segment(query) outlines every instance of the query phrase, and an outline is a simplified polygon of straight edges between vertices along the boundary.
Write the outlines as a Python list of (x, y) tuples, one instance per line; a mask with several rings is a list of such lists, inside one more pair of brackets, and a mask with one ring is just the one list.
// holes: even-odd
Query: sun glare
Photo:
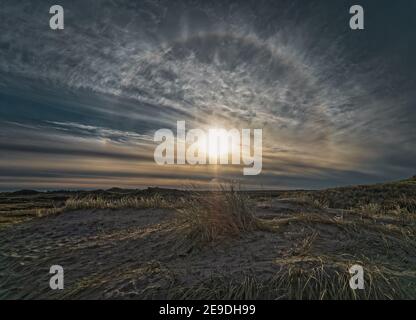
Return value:
[(222, 130), (217, 129), (213, 129), (208, 136), (208, 145), (207, 152), (209, 157), (219, 157), (228, 154), (230, 150), (229, 151), (228, 140), (228, 136), (222, 132)]
[(198, 151), (206, 155), (210, 159), (219, 159), (223, 157), (232, 153), (234, 140), (233, 142), (226, 131), (222, 129), (209, 129), (209, 133), (205, 139), (200, 139), (198, 142)]

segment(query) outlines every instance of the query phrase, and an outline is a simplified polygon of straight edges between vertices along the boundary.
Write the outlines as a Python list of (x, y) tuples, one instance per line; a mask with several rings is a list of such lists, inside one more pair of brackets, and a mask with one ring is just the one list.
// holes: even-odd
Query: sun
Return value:
[(206, 155), (210, 159), (218, 159), (218, 160), (227, 156), (230, 154), (232, 147), (230, 144), (229, 137), (226, 131), (222, 129), (209, 129), (208, 134), (203, 138), (198, 140), (198, 151)]
[(207, 152), (209, 157), (220, 157), (225, 155), (229, 153), (229, 149), (227, 140), (228, 136), (227, 135), (223, 133), (223, 130), (217, 129), (212, 129), (211, 131), (210, 129), (210, 133), (208, 136), (208, 143)]

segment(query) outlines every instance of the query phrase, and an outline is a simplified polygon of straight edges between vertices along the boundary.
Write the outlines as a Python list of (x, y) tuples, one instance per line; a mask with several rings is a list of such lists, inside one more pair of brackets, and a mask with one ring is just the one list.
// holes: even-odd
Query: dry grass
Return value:
[(405, 209), (409, 214), (416, 214), (416, 176), (412, 178), (400, 181), (381, 184), (369, 185), (363, 185), (337, 188), (315, 191), (303, 191), (295, 192), (295, 196), (305, 196), (326, 204), (331, 208), (348, 209), (352, 209), (359, 210), (363, 208), (373, 210), (387, 212), (394, 210), (399, 206), (404, 213)]
[[(295, 198), (294, 207), (289, 212), (272, 207), (272, 197), (266, 199), (270, 204), (266, 212), (275, 213), (262, 219), (257, 218), (255, 214), (256, 205), (253, 194), (243, 192), (234, 184), (226, 185), (218, 192), (192, 192), (186, 197), (165, 194), (81, 193), (64, 200), (55, 200), (54, 205), (43, 198), (38, 201), (38, 205), (50, 205), (45, 208), (34, 208), (34, 197), (27, 203), (20, 203), (18, 198), (4, 204), (0, 218), (17, 222), (71, 210), (118, 209), (175, 208), (177, 213), (176, 219), (162, 222), (170, 228), (162, 230), (160, 223), (148, 228), (159, 232), (140, 233), (140, 237), (130, 236), (132, 231), (128, 228), (121, 234), (118, 229), (112, 234), (100, 234), (99, 239), (103, 242), (111, 239), (111, 243), (116, 243), (116, 238), (123, 245), (130, 244), (138, 253), (147, 245), (149, 255), (137, 260), (155, 259), (156, 252), (163, 253), (158, 259), (164, 263), (136, 264), (126, 265), (125, 269), (116, 268), (102, 273), (86, 274), (67, 293), (69, 297), (90, 297), (91, 290), (104, 294), (108, 288), (118, 288), (107, 297), (126, 298), (229, 299), (414, 299), (416, 295), (416, 273), (414, 269), (416, 241), (416, 201), (413, 193), (416, 185), (413, 181), (387, 184), (384, 191), (382, 186), (367, 186), (309, 192), (301, 191), (290, 195), (289, 200)], [(353, 263), (364, 266), (365, 290), (352, 290), (349, 286), (350, 275), (348, 269)], [(226, 269), (235, 258), (239, 261)], [(186, 250), (190, 248), (199, 248), (191, 253)], [(80, 255), (91, 251), (81, 249)], [(124, 293), (120, 289), (128, 283)], [(173, 260), (165, 259), (172, 253)], [(264, 230), (277, 232), (265, 234)], [(241, 258), (246, 251), (251, 254)], [(214, 250), (208, 244), (215, 243)], [(114, 252), (105, 256), (112, 257)]]
[(38, 208), (34, 209), (14, 210), (4, 212), (0, 211), (0, 228), (8, 226), (25, 222), (35, 218), (39, 218), (60, 213), (63, 212), (63, 208), (55, 207), (50, 208)]
[(112, 198), (97, 196), (89, 196), (78, 198), (72, 198), (68, 199), (65, 203), (64, 210), (71, 210), (94, 209), (114, 209), (133, 208), (137, 209), (154, 208), (172, 208), (173, 206), (170, 202), (166, 201), (161, 195), (156, 194), (149, 197), (135, 197), (129, 196), (118, 198)]
[(9, 210), (0, 210), (0, 227), (5, 227), (10, 225), (24, 222), (33, 219), (61, 213), (67, 211), (78, 210), (111, 209), (135, 209), (172, 208), (180, 206), (184, 203), (183, 199), (176, 199), (176, 201), (168, 200), (158, 194), (140, 197), (129, 195), (120, 197), (113, 197), (96, 195), (76, 196), (69, 197), (66, 201), (62, 202), (58, 205), (54, 202), (45, 203), (49, 207), (37, 207), (25, 209), (20, 209), (6, 208)]
[(305, 206), (317, 209), (325, 209), (329, 208), (329, 201), (325, 199), (321, 198), (316, 198), (311, 195), (304, 194), (300, 193), (299, 195), (296, 195), (296, 198), (299, 203), (304, 205)]
[(413, 299), (416, 293), (415, 281), (416, 274), (404, 274), (396, 272), (384, 267), (371, 266), (367, 263), (360, 262), (366, 266), (364, 275), (365, 283), (365, 290), (351, 290), (349, 283), (351, 276), (349, 269), (356, 261), (341, 260), (333, 261), (330, 257), (321, 256), (317, 257), (296, 257), (276, 260), (276, 264), (281, 266), (281, 270), (269, 278), (261, 278), (258, 274), (247, 272), (238, 276), (230, 277), (226, 275), (213, 275), (210, 279), (192, 287), (175, 287), (171, 298), (183, 299), (271, 299), (324, 300), (328, 299), (335, 300), (346, 300), (373, 299), (380, 300), (403, 299)]
[(246, 194), (242, 193), (234, 184), (221, 185), (221, 192), (208, 195), (204, 194), (196, 194), (193, 198), (189, 200), (184, 208), (178, 210), (177, 220), (182, 225), (181, 232), (185, 232), (187, 237), (198, 242), (206, 243), (229, 237), (237, 237), (245, 232), (257, 229), (261, 226), (260, 220), (254, 216), (255, 205)]
[(370, 203), (362, 205), (358, 208), (358, 211), (360, 211), (370, 216), (379, 214), (383, 211), (381, 206), (377, 203)]

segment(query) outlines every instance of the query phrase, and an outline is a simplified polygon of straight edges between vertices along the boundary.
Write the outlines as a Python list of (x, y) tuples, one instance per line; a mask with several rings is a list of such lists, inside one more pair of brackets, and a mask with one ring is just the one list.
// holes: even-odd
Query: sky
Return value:
[[(0, 8), (0, 190), (33, 189), (43, 190), (68, 189), (124, 188), (210, 186), (226, 179), (236, 179), (250, 188), (293, 189), (309, 189), (380, 182), (406, 178), (416, 174), (416, 60), (416, 1), (299, 1), (150, 0), (146, 1), (111, 0), (93, 1), (21, 1), (1, 0)], [(243, 177), (241, 167), (229, 165), (156, 165), (153, 155), (156, 145), (153, 139), (155, 131), (164, 128), (176, 128), (177, 121), (186, 121), (187, 128), (259, 128), (263, 130), (263, 167), (260, 175)], [(65, 30), (50, 30), (49, 7), (58, 3), (64, 8)], [(351, 30), (349, 9), (355, 3), (364, 7), (365, 30)]]

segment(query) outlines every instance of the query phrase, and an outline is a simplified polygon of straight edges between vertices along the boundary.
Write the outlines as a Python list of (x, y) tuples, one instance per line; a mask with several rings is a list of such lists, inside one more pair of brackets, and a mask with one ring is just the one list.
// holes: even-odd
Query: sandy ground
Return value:
[[(106, 210), (74, 211), (36, 219), (0, 230), (0, 299), (21, 298), (91, 298), (95, 299), (110, 298), (170, 298), (176, 287), (192, 287), (215, 275), (235, 276), (250, 273), (265, 281), (281, 269), (283, 259), (311, 254), (368, 255), (368, 245), (360, 249), (351, 234), (337, 224), (337, 220), (359, 219), (354, 216), (348, 217), (340, 210), (320, 210), (320, 214), (328, 217), (333, 223), (311, 223), (301, 221), (285, 225), (278, 233), (259, 231), (248, 233), (241, 237), (195, 249), (182, 239), (174, 225), (175, 212), (171, 210), (150, 209), (142, 210)], [(259, 203), (256, 214), (263, 219), (286, 219), (305, 209), (289, 200), (273, 201), (272, 206)], [(409, 268), (416, 265), (414, 249), (397, 248), (388, 252), (382, 247), (374, 246), (371, 252), (375, 256), (388, 254), (390, 261), (408, 259)], [(61, 265), (64, 269), (65, 289), (53, 291), (49, 287), (49, 269), (51, 265)], [(378, 241), (377, 237), (367, 241)], [(384, 221), (385, 226), (391, 222)]]

